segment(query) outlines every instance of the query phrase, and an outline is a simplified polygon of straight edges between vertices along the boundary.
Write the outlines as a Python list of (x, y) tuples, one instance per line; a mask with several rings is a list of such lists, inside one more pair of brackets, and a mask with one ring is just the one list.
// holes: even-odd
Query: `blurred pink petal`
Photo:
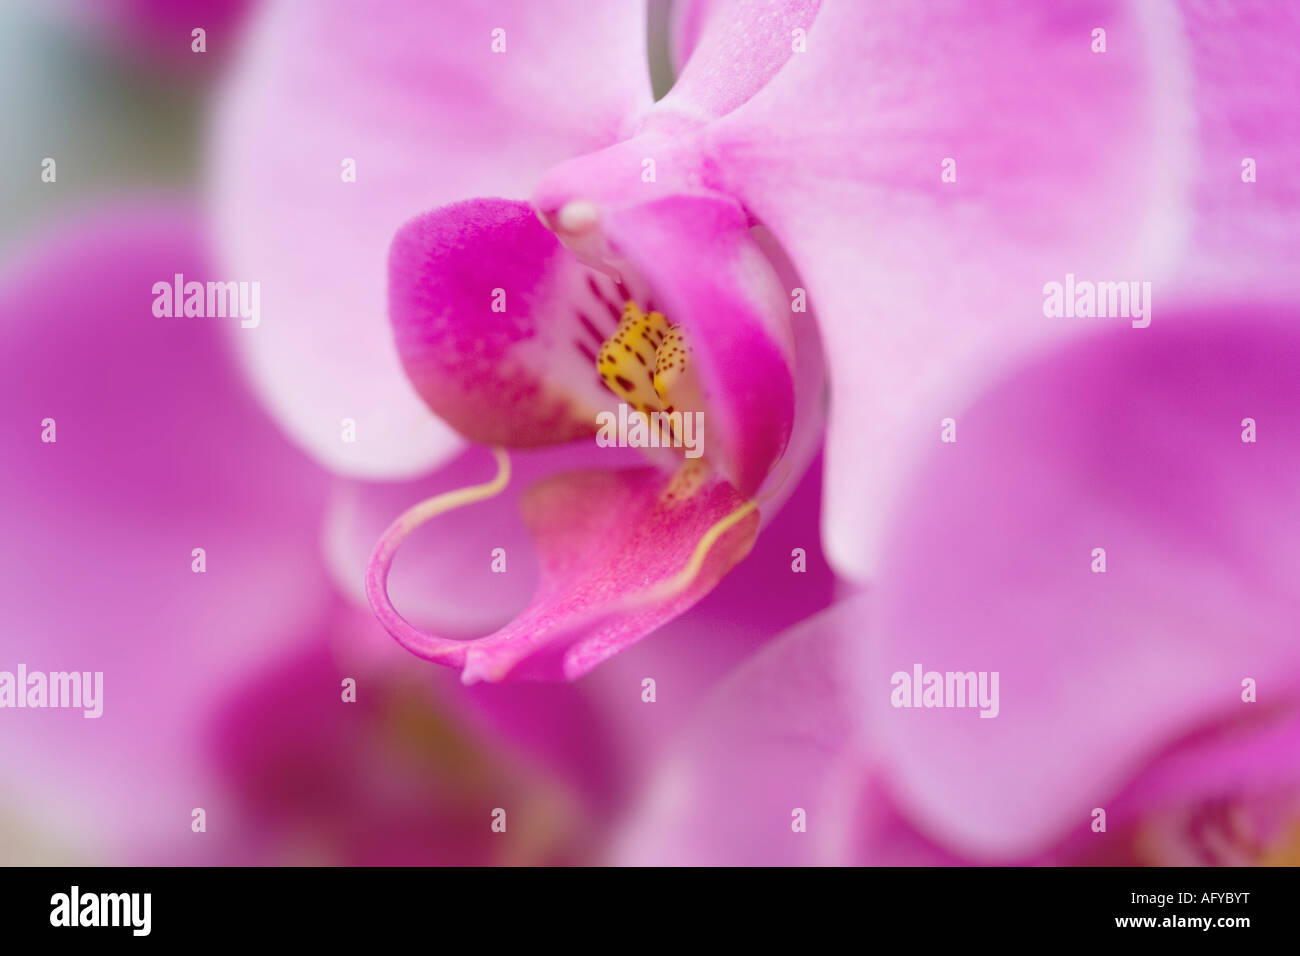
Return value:
[[(1243, 306), (1167, 317), (1160, 335), (1104, 334), (1019, 373), (962, 414), (960, 442), (937, 447), (913, 478), (889, 539), (890, 563), (881, 576), (857, 670), (874, 741), (904, 804), (926, 830), (964, 853), (1001, 858), (1030, 852), (1078, 827), (1156, 753), (1201, 727), (1245, 717), (1243, 708), (1276, 706), (1300, 692), (1300, 650), (1293, 633), (1300, 608), (1294, 577), (1300, 504), (1292, 477), (1300, 464), (1300, 331), (1294, 309)], [(890, 675), (919, 663), (930, 670), (1000, 671), (1001, 713), (990, 721), (964, 709), (898, 710), (890, 706)], [(1258, 681), (1261, 704), (1242, 703), (1242, 680)], [(1241, 440), (1246, 418), (1259, 423), (1256, 444)], [(1095, 548), (1105, 548), (1106, 572), (1094, 574)]]
[[(41, 829), (98, 855), (135, 842), (149, 844), (189, 838), (190, 811), (214, 796), (211, 777), (194, 745), (210, 703), (262, 663), (305, 639), (326, 608), (328, 583), (316, 554), (316, 526), (325, 488), (312, 465), (288, 446), (241, 388), (228, 356), (226, 335), (253, 331), (222, 328), (223, 319), (159, 318), (152, 315), (152, 284), (181, 272), (193, 278), (214, 276), (190, 209), (145, 204), (112, 208), (71, 223), (8, 269), (0, 297), (8, 333), (0, 370), (7, 457), (0, 484), (9, 507), (1, 561), (0, 604), (5, 610), (0, 669), (104, 671), (103, 717), (86, 720), (78, 710), (6, 710), (0, 747), (6, 796)], [(191, 571), (194, 548), (206, 549), (206, 573)], [(42, 443), (45, 418), (55, 419), (55, 443)]]
[[(385, 258), (392, 235), (412, 214), (475, 195), (525, 196), (543, 170), (566, 157), (616, 141), (627, 118), (650, 103), (648, 70), (627, 68), (646, 59), (643, 5), (518, 2), (495, 4), (402, 2), (358, 11), (344, 2), (307, 5), (274, 3), (252, 24), (249, 47), (223, 96), (215, 131), (213, 203), (226, 270), (263, 283), (265, 319), (257, 334), (239, 342), (257, 392), (298, 442), (331, 468), (359, 477), (414, 477), (456, 452), (460, 440), (430, 415), (402, 374), (385, 320)], [(357, 442), (340, 442), (342, 418), (357, 422)], [(341, 181), (346, 159), (355, 160), (356, 182)], [(503, 30), (504, 53), (493, 53), (494, 30)]]
[[(827, 791), (852, 744), (853, 715), (847, 704), (849, 675), (836, 665), (837, 645), (824, 636), (837, 633), (836, 624), (852, 625), (860, 616), (860, 604), (841, 604), (797, 626), (758, 652), (713, 692), (653, 776), (641, 805), (618, 840), (617, 862), (639, 865), (788, 865), (815, 862), (832, 847), (834, 836), (826, 827), (825, 801), (833, 795)], [(807, 832), (794, 831), (795, 811), (806, 814)]]
[(1075, 828), (1049, 858), (1054, 862), (1114, 865), (1297, 865), (1300, 834), (1300, 695), (1290, 692), (1283, 701), (1250, 708), (1238, 719), (1200, 728), (1160, 753), (1117, 793), (1105, 802), (1109, 826), (1104, 836), (1084, 827)]

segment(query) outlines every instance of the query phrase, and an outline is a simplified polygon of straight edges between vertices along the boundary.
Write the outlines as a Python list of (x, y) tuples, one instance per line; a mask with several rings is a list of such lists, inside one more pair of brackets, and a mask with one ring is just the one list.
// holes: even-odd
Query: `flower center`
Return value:
[[(603, 382), (616, 395), (638, 412), (648, 417), (652, 412), (685, 413), (701, 408), (703, 404), (691, 361), (691, 350), (680, 328), (671, 324), (659, 311), (643, 312), (633, 300), (625, 304), (620, 324), (613, 335), (602, 344), (597, 359), (597, 369)], [(669, 429), (675, 428), (669, 418)]]

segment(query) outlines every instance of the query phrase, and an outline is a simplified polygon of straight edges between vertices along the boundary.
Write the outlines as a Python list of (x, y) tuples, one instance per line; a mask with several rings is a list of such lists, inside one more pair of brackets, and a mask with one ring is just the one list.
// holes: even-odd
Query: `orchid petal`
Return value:
[[(564, 158), (614, 142), (632, 116), (650, 104), (643, 5), (522, 1), (485, 6), (467, 2), (391, 4), (360, 11), (346, 3), (272, 4), (252, 22), (248, 48), (218, 106), (213, 204), (225, 266), (238, 278), (262, 282), (264, 320), (238, 342), (248, 371), (260, 396), (293, 437), (328, 466), (355, 477), (413, 477), (455, 453), (459, 439), (431, 416), (403, 376), (386, 324), (384, 256), (393, 233), (411, 214), (473, 195), (525, 195), (542, 172)], [(357, 441), (339, 441), (342, 418), (357, 422)], [(355, 182), (344, 181), (347, 160), (355, 160)]]
[(535, 446), (594, 436), (597, 413), (614, 405), (614, 395), (602, 384), (595, 363), (602, 342), (617, 330), (623, 297), (613, 283), (584, 266), (543, 227), (525, 202), (479, 199), (455, 203), (418, 217), (396, 234), (390, 257), (390, 309), (397, 345), (406, 373), (430, 408), (472, 442), (513, 446)]
[(1262, 0), (1247, 0), (1231, 4), (1185, 3), (1180, 5), (1190, 52), (1196, 125), (1196, 161), (1192, 182), (1189, 246), (1179, 267), (1178, 288), (1191, 300), (1222, 295), (1225, 289), (1237, 289), (1258, 296), (1278, 298), (1300, 294), (1300, 278), (1293, 264), (1300, 259), (1300, 188), (1289, 171), (1300, 167), (1300, 115), (1288, 91), (1300, 88), (1300, 6)]
[(633, 865), (786, 865), (840, 863), (860, 865), (949, 865), (960, 861), (917, 833), (889, 798), (874, 768), (869, 746), (857, 739), (852, 726), (859, 690), (843, 666), (844, 640), (869, 641), (861, 626), (871, 597), (851, 596), (778, 636), (712, 691), (685, 731), (656, 768), (647, 791), (618, 836), (615, 861)]
[[(878, 640), (863, 647), (860, 678), (871, 734), (903, 803), (926, 832), (972, 856), (1003, 859), (1040, 850), (1087, 821), (1149, 759), (1194, 730), (1243, 715), (1242, 681), (1253, 678), (1275, 703), (1289, 698), (1300, 661), (1293, 632), (1300, 608), (1294, 580), (1300, 503), (1292, 477), (1300, 465), (1300, 397), (1294, 381), (1300, 362), (1300, 326), (1292, 309), (1242, 308), (1169, 317), (1160, 337), (1112, 332), (1027, 368), (961, 414), (961, 441), (935, 450), (913, 480), (895, 521), (868, 628)], [(974, 710), (892, 707), (891, 676), (920, 664), (926, 671), (999, 672), (1000, 702), (996, 719), (980, 719)]]
[(706, 454), (744, 495), (753, 494), (787, 446), (794, 416), (794, 351), (789, 294), (779, 286), (775, 271), (751, 236), (743, 212), (732, 203), (710, 196), (685, 195), (613, 207), (603, 215), (602, 228), (614, 258), (628, 260), (653, 291), (657, 302), (669, 319), (686, 330), (703, 393), (708, 439)]
[(653, 122), (661, 122), (665, 114), (696, 119), (720, 117), (746, 101), (783, 67), (799, 46), (798, 29), (806, 36), (816, 17), (820, 0), (695, 0), (673, 5), (672, 17), (673, 57), (679, 68), (677, 78), (667, 95), (656, 105), (652, 114)]
[[(849, 689), (833, 637), (861, 615), (861, 607), (851, 602), (838, 605), (782, 634), (728, 678), (711, 694), (684, 736), (657, 768), (642, 804), (633, 813), (618, 842), (618, 862), (639, 865), (786, 865), (815, 862), (829, 839), (823, 814), (834, 769), (852, 743), (853, 710), (848, 706)], [(809, 832), (797, 832), (793, 826), (795, 809), (805, 811)]]
[(1106, 800), (1107, 828), (1104, 835), (1079, 826), (1043, 860), (1070, 865), (1120, 865), (1129, 866), (1263, 863), (1292, 839), (1300, 806), (1300, 688), (1272, 684), (1270, 696), (1287, 698), (1286, 704), (1249, 712), (1245, 719), (1209, 726), (1174, 744), (1152, 760), (1117, 793)]

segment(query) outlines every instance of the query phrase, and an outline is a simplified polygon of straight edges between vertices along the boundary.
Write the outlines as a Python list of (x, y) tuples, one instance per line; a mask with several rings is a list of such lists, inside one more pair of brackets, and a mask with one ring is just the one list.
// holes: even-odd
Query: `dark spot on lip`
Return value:
[(634, 387), (632, 382), (621, 376), (615, 376), (614, 379), (617, 384), (626, 391), (632, 391)]
[(586, 315), (578, 311), (577, 316), (580, 322), (591, 336), (594, 338), (598, 345), (604, 343), (604, 337)]
[(616, 322), (620, 319), (621, 313), (616, 304), (613, 303), (599, 286), (592, 275), (588, 275), (587, 278), (588, 287), (596, 298), (604, 304)]

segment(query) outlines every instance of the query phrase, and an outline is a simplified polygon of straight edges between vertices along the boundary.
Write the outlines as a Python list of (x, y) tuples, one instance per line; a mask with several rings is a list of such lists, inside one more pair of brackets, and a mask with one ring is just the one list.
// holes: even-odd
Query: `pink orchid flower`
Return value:
[[(511, 449), (555, 445), (588, 461), (599, 415), (625, 402), (641, 410), (700, 412), (709, 432), (704, 464), (665, 457), (648, 466), (552, 475), (529, 489), (522, 506), (539, 555), (538, 588), (522, 611), (473, 641), (450, 626), (414, 627), (385, 586), (397, 546), (426, 519), (499, 493), (509, 474), (501, 452), (497, 478), (409, 507), (384, 535), (367, 572), (367, 593), (385, 626), (415, 654), (461, 668), (466, 681), (534, 676), (575, 678), (685, 610), (738, 563), (826, 434), (824, 534), (836, 571), (861, 582), (876, 572), (884, 518), (932, 429), (979, 381), (1078, 328), (1042, 317), (1043, 278), (1072, 272), (1167, 277), (1200, 223), (1188, 214), (1209, 148), (1188, 118), (1199, 101), (1191, 52), (1221, 14), (1193, 7), (1078, 1), (1044, 7), (735, 1), (678, 6), (679, 79), (665, 98), (653, 102), (645, 66), (645, 10), (638, 4), (399, 5), (360, 19), (334, 4), (301, 19), (288, 5), (266, 11), (226, 96), (218, 129), (216, 204), (230, 264), (264, 278), (276, 322), (240, 343), (258, 390), (299, 441), (331, 466), (360, 477), (409, 478), (455, 454), (462, 440)], [(356, 421), (367, 439), (339, 443), (341, 418)], [(823, 374), (830, 382), (829, 418), (822, 408)]]
[[(934, 450), (914, 476), (889, 535), (890, 562), (873, 591), (840, 603), (769, 645), (716, 691), (666, 758), (619, 842), (618, 859), (635, 864), (850, 864), (1300, 865), (1300, 590), (1295, 581), (1300, 504), (1294, 480), (1300, 460), (1300, 312), (1291, 304), (1169, 310), (1161, 336), (1101, 334), (1017, 371), (962, 411), (960, 442)], [(936, 673), (999, 673), (991, 718), (974, 701), (899, 699), (895, 691), (917, 666)], [(1243, 441), (1243, 417), (1258, 423), (1256, 441)]]

